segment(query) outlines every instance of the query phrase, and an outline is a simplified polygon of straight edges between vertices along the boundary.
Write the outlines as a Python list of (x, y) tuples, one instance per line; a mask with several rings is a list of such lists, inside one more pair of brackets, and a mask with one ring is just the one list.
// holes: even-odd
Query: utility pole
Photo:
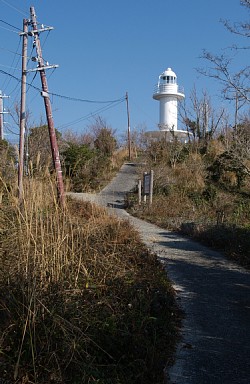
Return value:
[(128, 146), (128, 150), (129, 160), (131, 160), (131, 143), (130, 126), (130, 120), (129, 107), (128, 96), (128, 92), (126, 92), (126, 96), (125, 96), (127, 108), (127, 113), (128, 129), (127, 134)]
[(1, 89), (0, 91), (0, 139), (3, 140), (4, 138), (4, 133), (3, 129), (4, 123), (4, 117), (3, 119), (4, 114), (9, 113), (4, 111), (3, 102), (3, 98), (7, 98), (10, 96), (3, 95)]
[(0, 138), (2, 141), (4, 137), (3, 128), (3, 104), (2, 91), (0, 91)]
[(24, 139), (26, 120), (26, 88), (27, 66), (27, 59), (28, 37), (28, 28), (29, 22), (26, 18), (23, 21), (23, 31), (22, 35), (23, 35), (22, 58), (22, 70), (21, 91), (21, 95), (20, 118), (20, 128), (19, 147), (19, 151), (18, 174), (18, 193), (19, 203), (21, 204), (23, 200), (23, 179), (24, 157)]
[(238, 118), (239, 104), (239, 100), (238, 93), (236, 90), (235, 101), (235, 117), (234, 115), (235, 120), (235, 124), (234, 131), (237, 132), (238, 124)]
[(38, 66), (37, 70), (40, 72), (40, 76), (42, 85), (42, 92), (41, 94), (44, 100), (50, 139), (53, 161), (57, 179), (57, 188), (59, 201), (62, 207), (64, 204), (64, 189), (60, 159), (58, 147), (54, 125), (52, 114), (51, 102), (50, 101), (45, 69), (54, 67), (56, 66), (45, 66), (42, 56), (42, 51), (39, 37), (39, 33), (45, 29), (38, 30), (36, 18), (35, 11), (34, 7), (30, 7), (31, 20), (32, 30), (32, 34), (34, 39), (34, 43), (36, 46)]

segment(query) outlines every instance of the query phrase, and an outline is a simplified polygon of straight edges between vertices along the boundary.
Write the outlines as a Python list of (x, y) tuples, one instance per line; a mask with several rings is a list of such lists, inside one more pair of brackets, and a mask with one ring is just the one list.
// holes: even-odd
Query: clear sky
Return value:
[[(223, 102), (219, 96), (220, 87), (215, 81), (198, 74), (196, 67), (205, 67), (209, 64), (200, 58), (204, 49), (216, 54), (236, 43), (243, 43), (242, 39), (228, 32), (219, 20), (226, 19), (235, 22), (247, 21), (249, 17), (247, 10), (240, 5), (240, 0), (108, 0), (73, 0), (69, 1), (55, 0), (35, 0), (31, 3), (25, 0), (0, 0), (0, 70), (11, 74), (17, 78), (21, 78), (21, 53), (22, 41), (18, 34), (18, 29), (22, 30), (23, 18), (29, 18), (29, 10), (31, 5), (35, 7), (38, 23), (55, 27), (53, 31), (40, 34), (44, 58), (51, 64), (59, 64), (59, 69), (47, 71), (49, 91), (72, 98), (86, 99), (96, 101), (110, 101), (123, 99), (128, 91), (131, 129), (144, 126), (148, 131), (157, 129), (159, 114), (159, 106), (157, 101), (152, 99), (153, 90), (159, 76), (167, 67), (171, 67), (177, 75), (178, 84), (184, 87), (187, 101), (194, 86), (199, 91), (206, 90), (212, 98), (214, 107), (218, 109)], [(126, 103), (100, 104), (73, 101), (54, 96), (51, 98), (55, 125), (62, 133), (69, 129), (82, 134), (93, 122), (92, 116), (96, 113), (104, 118), (108, 124), (120, 134), (126, 133), (127, 126)], [(4, 100), (5, 108), (13, 109), (15, 103), (20, 103), (20, 83), (12, 77), (0, 72), (0, 90), (11, 98)], [(32, 115), (31, 119), (36, 125), (45, 120), (43, 100), (36, 89), (28, 86), (27, 105)], [(19, 137), (12, 134), (9, 129), (18, 134), (18, 129), (6, 114), (5, 138), (17, 141)], [(246, 66), (249, 59), (249, 52), (235, 57), (235, 65), (239, 68)], [(35, 72), (30, 72), (27, 81), (36, 87), (41, 87), (39, 73), (33, 80)], [(32, 53), (32, 37), (29, 41), (28, 56), (35, 56), (35, 49)], [(29, 61), (29, 68), (34, 68), (36, 63)]]

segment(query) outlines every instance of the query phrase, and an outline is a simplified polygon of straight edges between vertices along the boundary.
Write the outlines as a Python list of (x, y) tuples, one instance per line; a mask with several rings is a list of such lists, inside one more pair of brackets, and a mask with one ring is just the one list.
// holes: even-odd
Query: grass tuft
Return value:
[(42, 180), (29, 180), (25, 186), (24, 201), (20, 208), (11, 192), (7, 192), (0, 216), (0, 378), (17, 383), (98, 383), (102, 384), (117, 383), (163, 383), (163, 368), (170, 359), (173, 353), (178, 332), (178, 312), (175, 305), (174, 293), (161, 264), (141, 243), (137, 234), (128, 223), (108, 216), (104, 210), (90, 203), (68, 200), (64, 211), (57, 207), (53, 183), (48, 179), (46, 183)]

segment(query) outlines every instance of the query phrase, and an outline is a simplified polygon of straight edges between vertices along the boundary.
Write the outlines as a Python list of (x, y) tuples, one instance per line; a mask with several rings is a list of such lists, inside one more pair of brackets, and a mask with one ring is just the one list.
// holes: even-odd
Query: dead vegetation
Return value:
[(138, 205), (136, 195), (131, 193), (128, 197), (128, 206), (131, 213), (165, 228), (181, 232), (218, 249), (224, 252), (230, 257), (246, 267), (250, 268), (250, 246), (249, 237), (250, 215), (250, 175), (248, 163), (249, 159), (249, 123), (247, 122), (236, 132), (232, 132), (227, 137), (222, 136), (207, 142), (182, 143), (178, 142), (152, 142), (143, 153), (143, 161), (147, 164), (140, 169), (141, 176), (144, 171), (154, 170), (154, 196), (152, 205), (144, 204)]
[(15, 196), (8, 186), (2, 183), (3, 199), (0, 217), (0, 378), (12, 383), (98, 383), (102, 384), (119, 383), (163, 383), (163, 367), (171, 360), (178, 332), (178, 312), (175, 306), (174, 294), (165, 272), (158, 260), (144, 248), (135, 232), (128, 223), (109, 216), (103, 210), (91, 204), (68, 200), (64, 211), (57, 207), (53, 183), (47, 175), (43, 180), (29, 178), (25, 184), (25, 197), (22, 207), (18, 206)]

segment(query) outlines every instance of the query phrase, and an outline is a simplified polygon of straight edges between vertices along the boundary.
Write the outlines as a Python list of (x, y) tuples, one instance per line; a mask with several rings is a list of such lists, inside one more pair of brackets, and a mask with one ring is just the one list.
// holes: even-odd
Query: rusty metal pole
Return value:
[(44, 101), (49, 132), (51, 147), (53, 161), (57, 179), (57, 188), (59, 201), (62, 207), (64, 204), (64, 186), (63, 182), (61, 166), (59, 152), (53, 120), (51, 104), (48, 91), (48, 86), (46, 76), (46, 72), (43, 68), (44, 64), (42, 56), (42, 51), (39, 37), (39, 33), (37, 30), (37, 23), (36, 18), (35, 11), (34, 7), (30, 7), (31, 21), (33, 31), (34, 41), (36, 45), (37, 54), (38, 58), (38, 66), (40, 74), (42, 86), (42, 90), (43, 90), (42, 94)]
[(127, 112), (128, 130), (127, 134), (128, 138), (127, 136), (128, 142), (128, 150), (129, 160), (131, 160), (131, 143), (130, 126), (130, 120), (129, 107), (128, 98), (128, 94), (126, 91), (126, 97), (125, 95), (126, 100)]
[(19, 204), (21, 204), (23, 200), (23, 177), (24, 155), (24, 139), (26, 119), (26, 88), (27, 66), (27, 59), (28, 37), (28, 20), (24, 18), (23, 23), (23, 31), (22, 36), (23, 36), (22, 59), (22, 70), (21, 91), (21, 95), (20, 118), (20, 126), (19, 149), (18, 173), (18, 192)]

